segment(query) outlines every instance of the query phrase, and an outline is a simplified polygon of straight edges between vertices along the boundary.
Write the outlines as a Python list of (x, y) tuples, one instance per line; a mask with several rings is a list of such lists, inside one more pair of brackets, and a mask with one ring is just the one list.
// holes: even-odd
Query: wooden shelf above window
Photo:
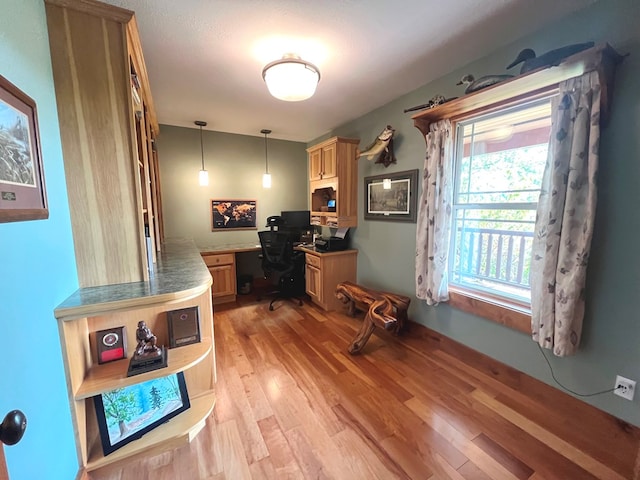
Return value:
[(590, 71), (598, 71), (602, 88), (601, 101), (601, 124), (605, 126), (608, 119), (610, 100), (613, 84), (613, 75), (615, 67), (624, 57), (616, 52), (609, 44), (596, 46), (567, 58), (560, 65), (543, 68), (526, 73), (484, 89), (463, 96), (432, 108), (420, 112), (412, 116), (415, 125), (425, 136), (429, 131), (429, 127), (431, 123), (445, 118), (456, 119), (473, 113), (481, 109), (488, 111), (493, 108), (502, 108), (516, 103), (525, 97), (532, 99), (548, 95), (558, 88), (559, 83), (570, 78), (576, 77)]

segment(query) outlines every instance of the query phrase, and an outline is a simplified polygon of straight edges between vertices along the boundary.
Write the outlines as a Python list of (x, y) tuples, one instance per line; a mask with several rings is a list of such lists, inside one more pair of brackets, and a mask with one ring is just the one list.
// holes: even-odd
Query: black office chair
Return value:
[(277, 280), (277, 289), (269, 294), (276, 294), (269, 304), (269, 310), (273, 311), (274, 302), (280, 299), (288, 299), (297, 300), (299, 306), (303, 306), (300, 296), (304, 295), (305, 288), (304, 273), (304, 253), (295, 251), (289, 233), (272, 230), (258, 232), (261, 248), (262, 267), (264, 272), (265, 278)]

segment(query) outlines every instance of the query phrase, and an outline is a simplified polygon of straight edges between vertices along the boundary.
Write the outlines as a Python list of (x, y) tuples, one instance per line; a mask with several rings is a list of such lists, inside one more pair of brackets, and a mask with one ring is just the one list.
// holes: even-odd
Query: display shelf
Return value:
[(128, 377), (126, 376), (129, 364), (129, 358), (104, 364), (95, 364), (89, 369), (85, 378), (75, 394), (73, 399), (78, 400), (95, 396), (103, 392), (125, 387), (186, 370), (203, 360), (212, 350), (212, 338), (204, 338), (198, 343), (171, 349), (167, 349), (167, 367)]
[(106, 456), (103, 455), (102, 447), (99, 441), (95, 441), (91, 449), (86, 467), (88, 472), (142, 453), (149, 453), (155, 449), (165, 450), (169, 447), (178, 447), (189, 443), (204, 426), (207, 419), (212, 412), (215, 404), (215, 392), (212, 390), (190, 399), (191, 405), (189, 409), (175, 417), (166, 423), (149, 432), (139, 439), (132, 442)]

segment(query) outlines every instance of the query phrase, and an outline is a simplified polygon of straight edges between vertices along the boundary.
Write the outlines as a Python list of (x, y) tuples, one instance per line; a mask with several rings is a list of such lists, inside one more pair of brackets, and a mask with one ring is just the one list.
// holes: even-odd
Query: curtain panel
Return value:
[(436, 305), (440, 302), (449, 300), (447, 275), (450, 231), (452, 208), (453, 167), (452, 148), (452, 129), (450, 120), (444, 119), (430, 125), (430, 130), (426, 137), (427, 150), (423, 172), (421, 193), (419, 203), (416, 233), (416, 270), (415, 274), (417, 298), (425, 300), (428, 305)]
[(559, 87), (559, 94), (552, 99), (552, 126), (547, 159), (537, 213), (532, 253), (531, 282), (532, 338), (543, 347), (551, 349), (556, 356), (573, 355), (579, 347), (585, 306), (585, 292), (586, 274), (594, 223), (597, 197), (596, 180), (598, 166), (600, 129), (600, 103), (601, 89), (597, 72), (590, 72), (581, 76), (562, 82)]

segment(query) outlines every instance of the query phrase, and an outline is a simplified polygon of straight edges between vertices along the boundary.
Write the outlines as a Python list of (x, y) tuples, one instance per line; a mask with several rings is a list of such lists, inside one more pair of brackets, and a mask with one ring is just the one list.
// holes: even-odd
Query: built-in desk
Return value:
[[(357, 262), (357, 250), (353, 249), (333, 252), (322, 252), (311, 246), (297, 246), (296, 249), (305, 253), (305, 276), (306, 292), (314, 303), (326, 310), (334, 310), (341, 305), (334, 294), (337, 284), (344, 281), (356, 282)], [(200, 252), (213, 278), (212, 296), (214, 305), (235, 301), (237, 295), (236, 272), (236, 254), (244, 252), (254, 252), (262, 250), (258, 242), (252, 243), (226, 244), (200, 247)]]

